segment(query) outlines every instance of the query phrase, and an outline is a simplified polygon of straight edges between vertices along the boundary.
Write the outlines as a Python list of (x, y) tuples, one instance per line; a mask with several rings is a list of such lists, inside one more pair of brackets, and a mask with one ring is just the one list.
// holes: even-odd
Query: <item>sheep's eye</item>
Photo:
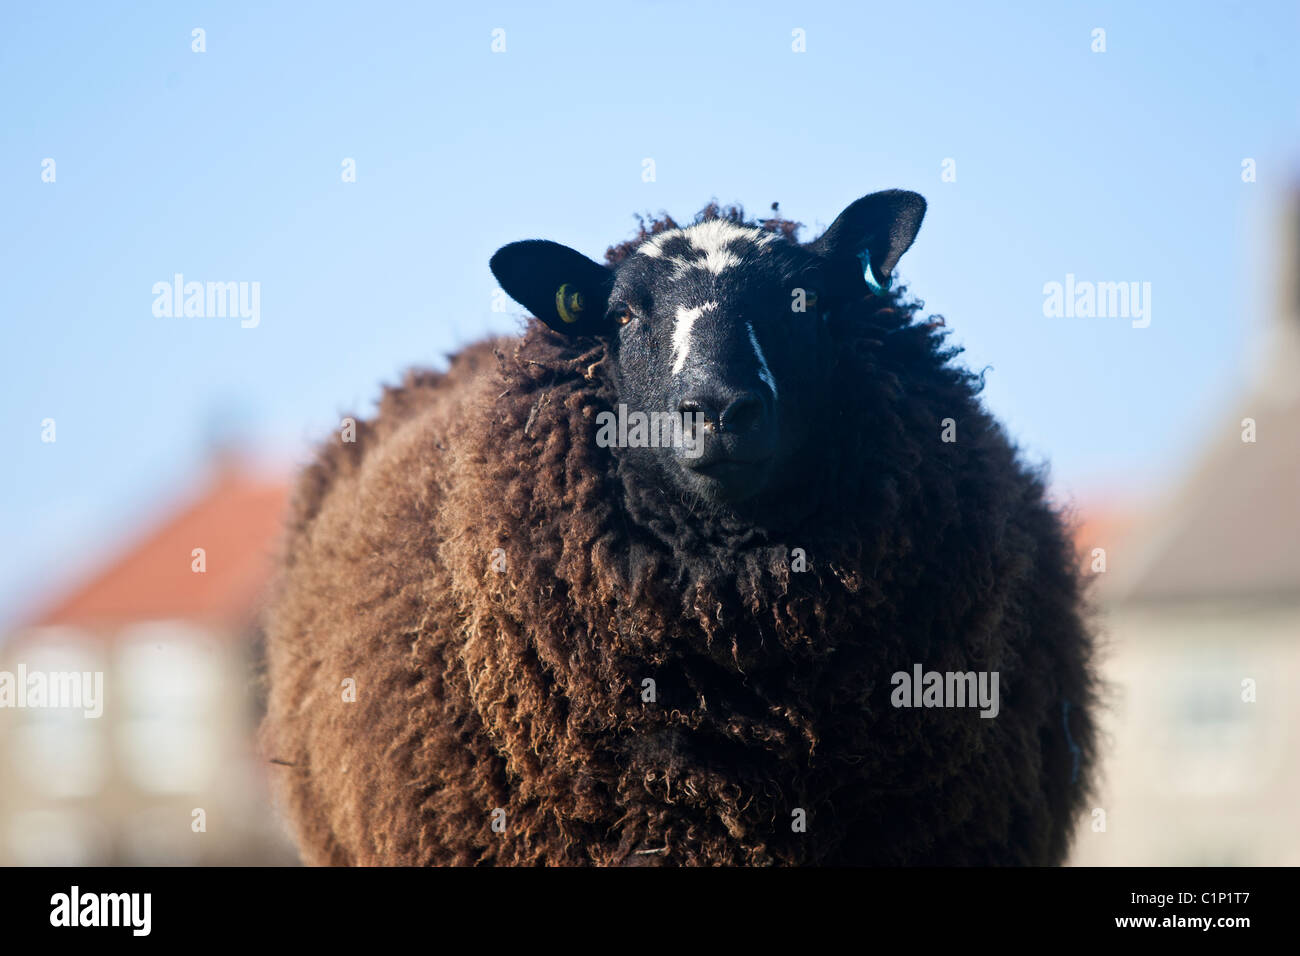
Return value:
[(634, 319), (634, 311), (628, 306), (624, 304), (620, 304), (611, 310), (611, 314), (619, 326), (626, 325)]

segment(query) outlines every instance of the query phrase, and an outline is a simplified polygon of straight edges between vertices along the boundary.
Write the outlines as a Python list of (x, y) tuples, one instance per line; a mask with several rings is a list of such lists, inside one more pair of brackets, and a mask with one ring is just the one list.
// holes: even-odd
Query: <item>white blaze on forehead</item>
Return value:
[(774, 399), (778, 397), (777, 387), (751, 323), (746, 323), (748, 334), (760, 367), (759, 374), (760, 379), (765, 382), (771, 390)]
[(672, 374), (677, 375), (682, 371), (689, 354), (693, 324), (706, 311), (716, 309), (718, 303), (710, 301), (694, 308), (678, 307), (672, 338), (673, 358)]
[(663, 244), (674, 238), (685, 237), (692, 248), (705, 254), (697, 259), (672, 258), (676, 271), (673, 279), (682, 278), (690, 269), (698, 269), (720, 275), (725, 269), (741, 264), (741, 258), (726, 247), (740, 239), (761, 248), (774, 241), (775, 237), (773, 233), (751, 227), (741, 226), (724, 219), (714, 219), (681, 229), (666, 231), (648, 240), (637, 249), (637, 253), (658, 259), (663, 253)]
[(727, 268), (740, 264), (740, 258), (726, 248), (729, 243), (738, 240), (755, 241), (754, 235), (759, 231), (734, 225), (726, 220), (719, 219), (704, 222), (687, 229), (686, 233), (693, 248), (703, 251), (706, 255), (700, 267), (717, 275)]

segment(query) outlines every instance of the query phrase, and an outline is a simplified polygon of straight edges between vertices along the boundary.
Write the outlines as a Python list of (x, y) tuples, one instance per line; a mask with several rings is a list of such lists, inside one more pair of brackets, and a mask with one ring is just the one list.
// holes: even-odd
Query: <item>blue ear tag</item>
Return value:
[(863, 267), (865, 281), (874, 293), (879, 295), (888, 291), (892, 284), (892, 275), (888, 276), (885, 283), (882, 285), (876, 281), (870, 263), (870, 256), (868, 250), (864, 250), (857, 255)]

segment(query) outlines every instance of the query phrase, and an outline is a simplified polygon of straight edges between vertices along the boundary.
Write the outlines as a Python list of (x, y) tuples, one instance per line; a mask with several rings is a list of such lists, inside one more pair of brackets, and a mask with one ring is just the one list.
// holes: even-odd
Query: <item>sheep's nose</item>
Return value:
[(745, 393), (735, 398), (721, 411), (720, 426), (723, 431), (741, 433), (753, 430), (761, 425), (765, 416), (765, 404), (760, 397), (753, 393)]
[(703, 414), (707, 429), (738, 435), (760, 431), (765, 427), (768, 416), (767, 404), (759, 394), (751, 391), (737, 392), (697, 391), (686, 395), (680, 402), (679, 411), (684, 414)]

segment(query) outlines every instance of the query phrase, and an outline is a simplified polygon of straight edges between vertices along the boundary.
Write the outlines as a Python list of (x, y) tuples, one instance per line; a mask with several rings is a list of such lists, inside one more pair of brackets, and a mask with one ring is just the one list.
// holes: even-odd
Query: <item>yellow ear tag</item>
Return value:
[(556, 309), (562, 321), (568, 324), (576, 323), (579, 319), (584, 306), (581, 293), (577, 291), (567, 293), (568, 284), (562, 284), (556, 292), (555, 301)]

